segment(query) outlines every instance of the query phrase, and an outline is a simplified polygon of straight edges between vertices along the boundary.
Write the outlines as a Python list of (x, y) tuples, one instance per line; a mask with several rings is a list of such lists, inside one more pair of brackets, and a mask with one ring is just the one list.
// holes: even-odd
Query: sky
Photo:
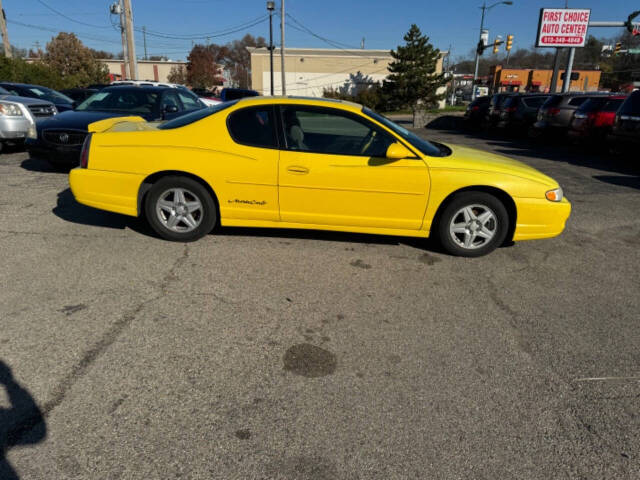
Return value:
[[(437, 49), (451, 51), (453, 59), (469, 54), (478, 41), (482, 0), (285, 0), (288, 25), (285, 32), (285, 47), (330, 48), (360, 48), (363, 37), (366, 49), (394, 49), (404, 42), (402, 38), (412, 23), (416, 23)], [(147, 55), (165, 55), (172, 59), (185, 59), (193, 43), (223, 43), (240, 38), (246, 33), (267, 38), (269, 33), (265, 0), (131, 0), (135, 28), (147, 28)], [(3, 0), (10, 40), (13, 45), (22, 48), (35, 48), (37, 41), (41, 49), (59, 31), (75, 32), (88, 47), (117, 53), (122, 50), (119, 30), (111, 24), (119, 19), (109, 16), (109, 5), (115, 0)], [(492, 40), (497, 35), (514, 34), (514, 49), (531, 47), (535, 40), (540, 7), (559, 8), (565, 7), (565, 0), (513, 0), (513, 6), (497, 5), (488, 12), (484, 22)], [(623, 21), (634, 10), (640, 9), (638, 0), (568, 0), (569, 8), (590, 8), (592, 21)], [(610, 28), (592, 28), (589, 33), (599, 37), (614, 37), (619, 30)], [(143, 35), (139, 30), (136, 34), (136, 56), (144, 56)], [(280, 44), (279, 18), (274, 15), (274, 43)], [(277, 12), (280, 8), (280, 0), (276, 0)]]

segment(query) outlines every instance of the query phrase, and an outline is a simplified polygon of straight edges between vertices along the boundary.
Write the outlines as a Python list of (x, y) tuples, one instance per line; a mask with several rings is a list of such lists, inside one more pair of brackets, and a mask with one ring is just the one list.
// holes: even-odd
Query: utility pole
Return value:
[(274, 48), (273, 41), (273, 12), (275, 8), (275, 1), (267, 1), (267, 9), (269, 13), (269, 40), (270, 62), (270, 92), (271, 96), (274, 96), (274, 79), (273, 56), (273, 52)]
[(570, 87), (571, 77), (574, 59), (575, 53), (575, 47), (571, 47), (569, 50), (569, 54), (566, 68), (564, 73), (564, 77), (562, 89), (562, 93), (566, 93), (570, 91)]
[(144, 60), (148, 60), (147, 53), (146, 33), (146, 26), (143, 26), (142, 29), (143, 36), (144, 52)]
[(6, 15), (4, 10), (2, 6), (2, 1), (0, 0), (0, 10), (2, 13), (0, 20), (0, 27), (2, 35), (3, 42), (4, 48), (4, 53), (7, 58), (11, 58), (12, 56), (10, 43), (9, 41), (7, 28), (6, 23)]
[(282, 96), (286, 95), (285, 65), (285, 0), (281, 0), (281, 72), (282, 92)]
[(125, 29), (127, 41), (127, 51), (129, 59), (129, 63), (130, 75), (132, 79), (137, 80), (138, 78), (138, 70), (135, 52), (134, 34), (132, 13), (131, 0), (123, 0), (125, 24)]
[(124, 74), (122, 79), (125, 80), (127, 77), (129, 70), (127, 59), (127, 44), (125, 35), (124, 20), (124, 11), (123, 7), (122, 0), (116, 0), (110, 7), (110, 13), (113, 15), (119, 15), (120, 23), (120, 28), (122, 45), (123, 57)]

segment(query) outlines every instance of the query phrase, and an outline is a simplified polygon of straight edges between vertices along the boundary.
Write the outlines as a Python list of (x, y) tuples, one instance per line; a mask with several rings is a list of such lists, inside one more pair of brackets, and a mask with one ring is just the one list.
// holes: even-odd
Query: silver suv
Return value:
[(48, 101), (25, 97), (11, 95), (8, 91), (0, 87), (0, 152), (6, 144), (12, 144), (23, 143), (26, 138), (35, 138), (37, 134), (35, 125), (39, 120), (48, 118), (58, 113), (54, 104)]

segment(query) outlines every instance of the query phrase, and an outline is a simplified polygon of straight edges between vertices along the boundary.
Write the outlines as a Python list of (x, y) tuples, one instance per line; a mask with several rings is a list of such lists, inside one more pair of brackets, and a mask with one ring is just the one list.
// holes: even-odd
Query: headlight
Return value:
[(560, 202), (563, 198), (563, 192), (562, 188), (559, 187), (559, 188), (545, 192), (546, 199), (553, 202)]
[(24, 115), (18, 104), (4, 101), (0, 101), (0, 116), (24, 116)]

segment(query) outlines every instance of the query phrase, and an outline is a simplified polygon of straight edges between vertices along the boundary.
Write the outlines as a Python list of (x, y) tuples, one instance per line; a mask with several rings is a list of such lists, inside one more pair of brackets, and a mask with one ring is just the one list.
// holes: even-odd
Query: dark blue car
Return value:
[(37, 139), (27, 141), (26, 145), (31, 157), (42, 159), (59, 168), (69, 168), (78, 165), (82, 145), (87, 134), (88, 124), (108, 118), (126, 116), (140, 116), (149, 121), (158, 121), (171, 119), (192, 111), (206, 107), (193, 93), (184, 89), (165, 87), (117, 86), (102, 89), (77, 106), (74, 110), (61, 113), (37, 124)]
[(6, 89), (13, 95), (25, 97), (35, 98), (39, 100), (45, 100), (54, 104), (59, 112), (62, 112), (73, 109), (73, 99), (55, 90), (45, 87), (36, 85), (7, 82), (0, 82), (0, 86)]

